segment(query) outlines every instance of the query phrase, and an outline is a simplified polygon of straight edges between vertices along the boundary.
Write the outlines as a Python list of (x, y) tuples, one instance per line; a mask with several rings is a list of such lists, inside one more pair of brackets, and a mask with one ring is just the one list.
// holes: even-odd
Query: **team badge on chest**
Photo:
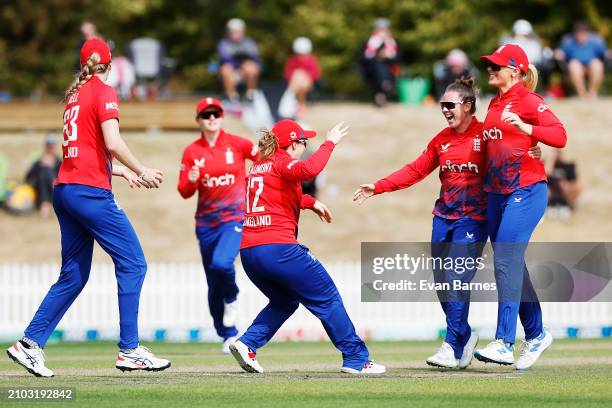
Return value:
[(480, 138), (477, 137), (473, 139), (473, 151), (478, 152), (482, 151), (481, 150), (481, 142)]
[(234, 155), (232, 150), (228, 147), (226, 151), (226, 163), (229, 164), (233, 164), (234, 162)]

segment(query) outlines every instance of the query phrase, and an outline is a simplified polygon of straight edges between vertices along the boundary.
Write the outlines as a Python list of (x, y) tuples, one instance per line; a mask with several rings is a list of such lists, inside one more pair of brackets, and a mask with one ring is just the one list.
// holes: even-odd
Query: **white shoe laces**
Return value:
[(525, 341), (521, 344), (520, 349), (520, 357), (523, 357), (527, 355), (532, 346), (537, 340), (537, 338), (535, 338), (528, 341)]

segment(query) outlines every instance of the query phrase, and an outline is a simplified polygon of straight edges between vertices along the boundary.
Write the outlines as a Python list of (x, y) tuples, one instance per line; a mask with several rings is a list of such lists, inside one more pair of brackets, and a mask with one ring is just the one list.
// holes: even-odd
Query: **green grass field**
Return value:
[[(432, 369), (423, 360), (439, 346), (439, 342), (370, 342), (369, 347), (373, 358), (388, 366), (388, 373), (379, 377), (356, 377), (340, 373), (340, 356), (330, 343), (272, 343), (259, 351), (258, 357), (267, 372), (261, 375), (243, 373), (231, 356), (220, 355), (218, 344), (184, 344), (162, 343), (149, 345), (156, 354), (171, 359), (173, 365), (168, 371), (157, 373), (142, 372), (124, 373), (114, 369), (115, 345), (111, 343), (84, 343), (49, 345), (46, 349), (48, 366), (55, 371), (56, 377), (50, 379), (34, 378), (5, 356), (0, 359), (0, 387), (76, 387), (76, 400), (64, 405), (93, 407), (158, 406), (264, 406), (268, 407), (285, 406), (349, 406), (488, 407), (536, 407), (559, 406), (601, 407), (612, 406), (612, 340), (557, 340), (529, 372), (517, 372), (511, 368), (475, 362), (465, 371)], [(41, 406), (47, 404), (19, 402), (15, 406)], [(2, 399), (0, 406), (8, 406), (7, 399)], [(63, 405), (55, 402), (51, 406)]]

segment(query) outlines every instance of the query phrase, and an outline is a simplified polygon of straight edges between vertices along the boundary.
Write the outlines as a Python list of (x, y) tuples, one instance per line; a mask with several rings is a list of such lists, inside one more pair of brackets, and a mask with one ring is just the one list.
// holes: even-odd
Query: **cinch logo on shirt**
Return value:
[(471, 162), (465, 163), (452, 163), (448, 159), (445, 164), (440, 167), (440, 172), (472, 172), (478, 174), (479, 172), (478, 165)]
[(235, 182), (235, 175), (228, 173), (217, 177), (212, 177), (207, 173), (202, 180), (202, 185), (209, 187), (213, 187), (233, 185)]
[(118, 110), (118, 103), (114, 102), (106, 102), (105, 107), (106, 110)]
[(495, 127), (494, 127), (488, 130), (483, 130), (483, 140), (495, 140), (499, 139), (499, 140), (503, 139), (503, 132)]

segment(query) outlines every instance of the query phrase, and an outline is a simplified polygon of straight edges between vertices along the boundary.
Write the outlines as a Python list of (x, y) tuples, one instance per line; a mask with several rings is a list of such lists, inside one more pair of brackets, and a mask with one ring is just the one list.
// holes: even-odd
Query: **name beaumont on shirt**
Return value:
[(271, 163), (253, 164), (249, 170), (249, 174), (253, 174), (264, 173), (270, 172), (272, 168), (272, 163), (270, 162)]

